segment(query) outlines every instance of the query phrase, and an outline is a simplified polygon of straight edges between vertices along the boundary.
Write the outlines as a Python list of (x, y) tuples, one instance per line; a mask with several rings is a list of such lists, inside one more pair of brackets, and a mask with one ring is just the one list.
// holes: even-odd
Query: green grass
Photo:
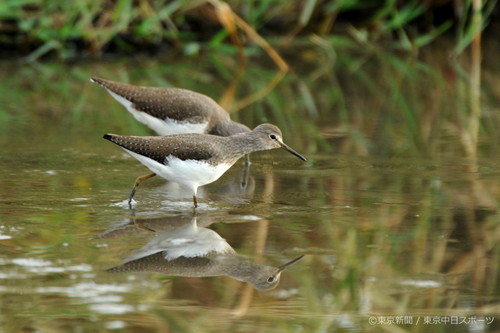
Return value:
[[(409, 51), (414, 51), (430, 43), (447, 31), (454, 30), (456, 35), (455, 49), (458, 54), (470, 44), (475, 34), (486, 27), (496, 4), (496, 0), (483, 0), (481, 9), (471, 13), (471, 1), (465, 1), (463, 8), (455, 8), (452, 1), (441, 3), (444, 12), (458, 11), (459, 19), (457, 24), (451, 14), (443, 22), (434, 23), (434, 14), (437, 8), (416, 0), (401, 3), (394, 0), (370, 1), (345, 0), (332, 2), (324, 0), (288, 1), (275, 0), (259, 1), (228, 1), (229, 8), (218, 17), (217, 10), (223, 3), (218, 0), (210, 1), (201, 1), (174, 0), (170, 2), (121, 0), (104, 2), (99, 0), (60, 1), (56, 0), (5, 0), (0, 3), (0, 43), (26, 56), (25, 60), (33, 61), (47, 55), (54, 55), (63, 59), (99, 56), (103, 52), (123, 53), (156, 52), (169, 48), (181, 53), (192, 55), (204, 50), (228, 51), (227, 45), (234, 49), (233, 41), (222, 24), (222, 18), (232, 20), (231, 16), (238, 15), (265, 38), (278, 37), (277, 43), (283, 43), (297, 40), (305, 36), (319, 36), (326, 39), (338, 36), (346, 36), (360, 43), (389, 43), (391, 47)], [(239, 24), (226, 26), (239, 29), (244, 40), (252, 41)]]

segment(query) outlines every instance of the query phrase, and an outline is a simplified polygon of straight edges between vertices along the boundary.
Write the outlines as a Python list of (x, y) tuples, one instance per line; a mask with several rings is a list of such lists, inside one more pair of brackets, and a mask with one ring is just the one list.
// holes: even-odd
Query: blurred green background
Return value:
[(0, 5), (0, 41), (3, 54), (19, 54), (27, 56), (27, 60), (33, 60), (48, 54), (64, 59), (77, 59), (88, 57), (98, 57), (104, 54), (122, 54), (178, 52), (187, 55), (193, 55), (209, 50), (221, 52), (235, 52), (231, 44), (245, 47), (247, 54), (255, 54), (257, 45), (261, 45), (255, 34), (259, 35), (275, 47), (301, 43), (315, 43), (319, 47), (326, 44), (372, 43), (406, 51), (416, 51), (444, 34), (453, 41), (452, 47), (455, 53), (461, 53), (478, 34), (494, 33), (494, 29), (488, 28), (498, 15), (497, 1), (483, 0), (457, 2), (448, 0), (423, 1), (370, 0), (364, 1), (348, 0), (330, 1), (314, 0), (292, 1), (244, 1), (128, 0), (105, 1), (93, 0), (60, 1), (54, 0), (4, 0)]

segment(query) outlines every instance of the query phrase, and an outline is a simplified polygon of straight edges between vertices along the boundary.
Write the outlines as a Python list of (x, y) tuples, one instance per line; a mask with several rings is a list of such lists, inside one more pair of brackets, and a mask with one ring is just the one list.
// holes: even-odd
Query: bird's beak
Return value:
[(280, 145), (281, 147), (297, 157), (304, 161), (307, 161), (305, 157), (304, 157), (300, 154), (287, 145), (283, 142), (281, 141), (277, 141)]
[(303, 255), (299, 257), (294, 259), (291, 261), (279, 267), (278, 268), (278, 273), (280, 273), (285, 270), (289, 267), (294, 264), (300, 260), (305, 256)]

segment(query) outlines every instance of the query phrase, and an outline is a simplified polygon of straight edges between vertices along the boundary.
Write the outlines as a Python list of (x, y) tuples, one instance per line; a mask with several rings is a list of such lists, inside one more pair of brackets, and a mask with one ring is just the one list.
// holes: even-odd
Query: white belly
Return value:
[(207, 255), (213, 252), (221, 254), (234, 252), (230, 245), (218, 234), (215, 231), (202, 227), (198, 229), (195, 218), (193, 222), (189, 223), (177, 229), (157, 232), (154, 238), (147, 244), (123, 261), (122, 264), (148, 256), (159, 252), (163, 252), (165, 260), (169, 261), (177, 259), (181, 257), (193, 258)]
[(193, 160), (182, 160), (171, 155), (167, 157), (167, 165), (158, 162), (152, 159), (125, 149), (126, 151), (159, 176), (166, 179), (183, 185), (191, 189), (196, 196), (197, 188), (199, 187), (213, 182), (220, 178), (233, 164), (220, 164), (215, 166), (205, 162)]
[(187, 133), (198, 133), (205, 134), (209, 122), (201, 123), (192, 123), (185, 121), (178, 121), (170, 118), (160, 119), (152, 116), (144, 112), (136, 110), (133, 105), (133, 103), (126, 99), (109, 90), (108, 91), (111, 96), (117, 100), (121, 104), (133, 115), (135, 119), (144, 124), (160, 135), (186, 134)]

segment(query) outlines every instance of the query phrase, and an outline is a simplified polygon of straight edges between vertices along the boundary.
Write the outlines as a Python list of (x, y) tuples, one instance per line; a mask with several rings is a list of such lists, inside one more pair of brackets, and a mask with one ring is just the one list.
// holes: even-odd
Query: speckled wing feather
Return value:
[(196, 257), (192, 258), (182, 257), (170, 261), (166, 260), (164, 252), (158, 252), (158, 253), (125, 263), (115, 267), (110, 268), (106, 271), (115, 273), (122, 272), (153, 272), (164, 273), (179, 276), (209, 276), (222, 275), (220, 274), (214, 273), (215, 262), (210, 258), (206, 257)]
[[(124, 148), (133, 152), (150, 158), (160, 163), (164, 164), (167, 156), (172, 155), (182, 160), (208, 160), (218, 153), (211, 145), (206, 143), (206, 139), (203, 139), (204, 135), (193, 134), (185, 135), (161, 136), (124, 136), (112, 134), (105, 134), (104, 138)], [(215, 140), (224, 138), (214, 136)]]
[(99, 78), (93, 77), (92, 81), (98, 84), (133, 103), (134, 107), (138, 110), (160, 119), (170, 118), (179, 121), (188, 121), (194, 123), (201, 123), (210, 119), (216, 114), (222, 119), (229, 120), (229, 114), (211, 98), (205, 95), (189, 90), (177, 88), (142, 87), (110, 81)]

